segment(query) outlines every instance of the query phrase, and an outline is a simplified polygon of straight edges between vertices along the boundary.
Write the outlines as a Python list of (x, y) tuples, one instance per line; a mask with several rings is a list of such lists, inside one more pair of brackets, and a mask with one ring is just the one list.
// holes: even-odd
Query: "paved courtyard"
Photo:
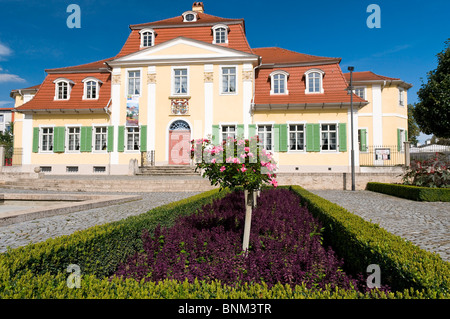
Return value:
[[(408, 240), (426, 250), (439, 253), (444, 260), (450, 261), (450, 203), (437, 202), (433, 203), (417, 202), (368, 191), (310, 190), (314, 193), (343, 207), (367, 220), (378, 224), (385, 229)], [(7, 247), (15, 248), (31, 243), (43, 241), (50, 238), (67, 235), (79, 230), (121, 219), (133, 215), (138, 215), (158, 206), (194, 195), (199, 192), (184, 192), (182, 193), (130, 193), (142, 196), (142, 200), (100, 208), (13, 224), (8, 226), (0, 227), (0, 252), (6, 251)], [(0, 192), (19, 192), (18, 190), (0, 189)], [(32, 191), (22, 190), (21, 192), (34, 192)]]
[(450, 202), (418, 202), (369, 191), (319, 190), (309, 190), (316, 194), (347, 209), (349, 211), (367, 220), (377, 224), (381, 227), (390, 232), (410, 241), (414, 244), (426, 250), (438, 253), (445, 261), (450, 261)]

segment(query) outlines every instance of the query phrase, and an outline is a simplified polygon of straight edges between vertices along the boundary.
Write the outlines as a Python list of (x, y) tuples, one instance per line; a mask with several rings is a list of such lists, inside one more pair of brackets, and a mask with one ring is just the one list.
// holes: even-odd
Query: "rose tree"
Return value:
[(243, 251), (248, 250), (252, 209), (256, 203), (256, 192), (259, 191), (263, 184), (270, 184), (277, 188), (276, 174), (274, 172), (276, 168), (276, 164), (273, 159), (271, 153), (260, 147), (258, 135), (249, 139), (239, 140), (230, 137), (219, 145), (213, 145), (210, 140), (204, 139), (192, 140), (191, 155), (196, 165), (196, 171), (199, 169), (203, 171), (202, 176), (208, 177), (212, 185), (220, 185), (220, 189), (228, 188), (233, 190), (241, 186), (245, 191), (246, 210), (243, 244)]

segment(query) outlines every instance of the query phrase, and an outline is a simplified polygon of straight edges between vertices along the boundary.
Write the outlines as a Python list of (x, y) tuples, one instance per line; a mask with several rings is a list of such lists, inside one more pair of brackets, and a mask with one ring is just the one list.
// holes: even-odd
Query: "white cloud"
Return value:
[(0, 101), (0, 108), (10, 106), (12, 106), (13, 102), (11, 101)]
[(0, 74), (0, 83), (13, 82), (17, 82), (21, 83), (26, 82), (26, 80), (17, 75), (13, 74)]
[(1, 43), (0, 44), (0, 60), (4, 60), (4, 57), (10, 56), (12, 54), (12, 50), (8, 47), (5, 45)]

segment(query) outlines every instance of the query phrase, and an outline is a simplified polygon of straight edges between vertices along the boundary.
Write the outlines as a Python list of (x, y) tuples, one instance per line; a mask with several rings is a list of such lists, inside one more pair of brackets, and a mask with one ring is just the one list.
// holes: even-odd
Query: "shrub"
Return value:
[(448, 162), (447, 157), (444, 153), (436, 153), (434, 157), (422, 161), (416, 160), (411, 162), (410, 167), (408, 167), (402, 179), (404, 184), (424, 187), (443, 188), (450, 188), (450, 162)]
[(367, 183), (367, 190), (373, 191), (395, 196), (417, 201), (427, 201), (432, 202), (437, 201), (450, 202), (450, 188), (436, 188), (422, 187), (407, 185), (395, 184), (372, 182)]
[(308, 209), (324, 226), (324, 240), (333, 247), (337, 254), (345, 260), (347, 269), (354, 273), (365, 271), (367, 266), (371, 264), (376, 264), (380, 265), (382, 282), (388, 285), (395, 290), (413, 289), (422, 291), (430, 298), (435, 298), (436, 294), (448, 298), (450, 290), (450, 264), (442, 260), (437, 254), (428, 252), (399, 237), (388, 232), (376, 225), (366, 221), (360, 217), (352, 214), (343, 208), (297, 186), (292, 186), (291, 190), (300, 196), (302, 204), (306, 205)]
[(256, 283), (264, 283), (271, 287), (277, 283), (288, 284), (292, 287), (304, 284), (309, 288), (316, 287), (325, 288), (326, 285), (350, 289), (352, 284), (355, 288), (359, 283), (346, 275), (341, 268), (344, 261), (337, 259), (331, 248), (325, 249), (321, 244), (321, 226), (304, 207), (300, 207), (299, 198), (287, 189), (275, 190), (263, 190), (258, 206), (255, 210), (249, 252), (244, 254), (239, 247), (243, 231), (245, 209), (242, 192), (235, 192), (206, 206), (195, 214), (179, 218), (178, 222), (170, 228), (157, 228), (152, 236), (146, 233), (143, 237), (143, 251), (139, 252), (119, 267), (115, 275), (138, 280), (159, 281), (167, 279), (183, 280), (187, 278), (190, 283), (196, 279), (209, 281), (218, 280), (228, 285), (239, 282)]

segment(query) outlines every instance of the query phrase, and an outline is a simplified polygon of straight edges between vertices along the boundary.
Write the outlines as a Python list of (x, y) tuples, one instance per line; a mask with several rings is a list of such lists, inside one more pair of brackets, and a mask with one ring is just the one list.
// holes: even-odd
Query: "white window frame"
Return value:
[[(139, 126), (125, 126), (125, 151), (128, 153), (135, 153), (140, 152), (141, 131), (141, 130)], [(131, 134), (133, 135), (132, 142), (133, 149), (129, 149), (129, 142), (128, 144), (129, 139), (128, 138), (129, 134)], [(138, 148), (136, 149), (134, 149), (135, 136), (137, 135), (138, 137), (138, 142), (137, 144)], [(136, 132), (129, 132), (128, 129), (136, 129), (138, 130), (137, 134)]]
[[(145, 28), (139, 31), (140, 35), (140, 48), (146, 48), (151, 47), (155, 45), (155, 33), (153, 29), (147, 28)], [(150, 33), (150, 37), (151, 45), (144, 45), (145, 34)]]
[[(281, 70), (277, 70), (275, 71), (274, 71), (269, 75), (271, 79), (271, 86), (270, 95), (285, 95), (289, 94), (287, 83), (288, 81), (289, 73), (285, 71)], [(275, 81), (276, 81), (275, 77), (280, 75), (283, 75), (284, 77), (284, 92), (275, 92)]]
[[(306, 88), (305, 89), (305, 94), (320, 94), (324, 93), (323, 83), (323, 79), (325, 74), (325, 72), (320, 69), (315, 68), (309, 70), (304, 73), (305, 79)], [(309, 89), (310, 89), (309, 84), (309, 78), (312, 73), (319, 73), (319, 91), (317, 92), (310, 92)]]
[[(63, 101), (70, 100), (70, 95), (72, 87), (75, 83), (72, 81), (68, 79), (64, 78), (58, 78), (52, 82), (55, 84), (55, 93), (54, 100)], [(61, 83), (65, 83), (67, 86), (67, 98), (59, 98), (59, 84)]]
[[(183, 22), (188, 22), (186, 23), (192, 22), (196, 22), (198, 17), (198, 16), (197, 12), (193, 11), (187, 11), (182, 14), (183, 18)], [(191, 13), (194, 17), (192, 21), (188, 21), (187, 18), (188, 14), (189, 16)]]
[[(65, 128), (65, 152), (68, 153), (80, 153), (81, 151), (81, 125), (66, 125)], [(79, 135), (78, 142), (78, 150), (70, 150), (69, 147), (70, 146), (69, 139), (70, 135), (72, 135), (73, 134), (77, 134)], [(70, 133), (70, 129), (73, 129), (71, 128), (76, 128), (78, 129), (78, 133)]]
[[(219, 24), (212, 27), (213, 37), (213, 44), (228, 44), (228, 36), (229, 28), (227, 25), (221, 24)], [(225, 42), (218, 42), (217, 33), (219, 29), (224, 29), (225, 35)]]
[[(178, 66), (176, 67), (172, 67), (171, 76), (172, 74), (172, 95), (175, 96), (189, 96), (189, 91), (190, 87), (189, 83), (190, 77), (189, 67), (187, 66)], [(178, 70), (186, 70), (186, 77), (187, 79), (186, 84), (187, 88), (186, 89), (186, 93), (176, 93), (175, 80), (176, 76), (175, 75), (175, 71)], [(180, 82), (180, 90), (181, 88), (181, 80)]]
[[(93, 125), (92, 130), (92, 152), (95, 153), (105, 153), (107, 152), (108, 144), (108, 126), (106, 125)], [(99, 135), (97, 134), (103, 135), (104, 133), (105, 137), (106, 146), (105, 150), (99, 149), (101, 150), (96, 150), (96, 135)], [(105, 128), (107, 132), (103, 133), (98, 133), (96, 132), (97, 128)], [(100, 139), (100, 144), (102, 141), (102, 139)]]
[[(367, 96), (366, 87), (364, 86), (360, 86), (362, 87), (354, 87), (354, 94), (365, 100), (367, 100), (366, 97)], [(363, 94), (363, 96), (361, 96), (355, 92), (358, 90), (362, 90)]]
[[(104, 83), (100, 80), (94, 77), (88, 77), (84, 79), (83, 78), (82, 83), (84, 83), (83, 100), (98, 100), (99, 96), (100, 85)], [(91, 82), (95, 82), (96, 88), (95, 87), (96, 93), (95, 97), (88, 97), (88, 83)]]
[(405, 105), (405, 90), (403, 88), (399, 87), (398, 90), (398, 101), (399, 101), (398, 103), (400, 107), (404, 107)]
[[(234, 138), (237, 138), (237, 124), (235, 123), (221, 123), (220, 126), (221, 141), (222, 141), (226, 140), (228, 136), (232, 133), (232, 135), (234, 135)], [(234, 127), (234, 131), (232, 132), (228, 129), (231, 127)], [(225, 128), (229, 128), (225, 131), (224, 130)], [(225, 133), (226, 135), (225, 139), (224, 140)]]
[[(142, 73), (142, 68), (134, 68), (132, 69), (126, 69), (127, 80), (126, 85), (126, 96), (141, 96), (142, 92), (142, 86), (143, 88), (142, 81), (143, 78)], [(129, 94), (129, 88), (130, 72), (139, 72), (139, 94)]]
[[(339, 122), (327, 121), (319, 121), (320, 129), (320, 152), (323, 153), (338, 153), (339, 151)], [(336, 138), (335, 136), (336, 143), (335, 141), (336, 148), (333, 150), (330, 149), (330, 136), (328, 133), (328, 149), (324, 150), (323, 147), (324, 146), (323, 141), (322, 133), (323, 135), (322, 125), (335, 125)], [(326, 132), (333, 132), (333, 130), (329, 130)]]
[[(238, 93), (238, 66), (236, 65), (221, 65), (220, 68), (220, 81), (219, 83), (220, 95), (237, 95)], [(234, 73), (235, 79), (235, 92), (224, 92), (223, 78), (224, 74), (224, 72), (223, 74), (224, 69), (231, 69), (229, 68), (234, 68), (235, 70), (235, 75)]]
[[(53, 153), (54, 145), (54, 125), (42, 125), (44, 126), (39, 126), (39, 153)], [(44, 150), (43, 145), (44, 128), (45, 129), (52, 129), (52, 133), (51, 134), (52, 140), (51, 144), (52, 148), (51, 150)], [(48, 132), (46, 135), (50, 135)]]
[(265, 135), (270, 132), (265, 129), (263, 133), (264, 135), (264, 139), (261, 139), (260, 137), (260, 145), (267, 151), (273, 153), (274, 151), (274, 134), (273, 123), (257, 123), (256, 126), (256, 132), (259, 137), (259, 128), (264, 126), (266, 129), (266, 127), (270, 127), (271, 140), (270, 149), (267, 149), (267, 145), (266, 140), (267, 136)]
[(400, 147), (400, 151), (402, 154), (405, 150), (405, 146), (404, 142), (406, 142), (407, 141), (406, 130), (407, 129), (403, 128), (399, 127), (398, 129), (399, 129), (401, 133), (400, 136), (401, 140), (400, 143), (401, 143)]
[[(288, 149), (287, 147), (288, 153), (306, 153), (306, 122), (302, 121), (303, 122), (293, 122), (289, 121), (286, 123), (288, 127), (288, 135), (287, 137), (288, 141), (287, 140)], [(301, 150), (291, 150), (291, 142), (290, 135), (291, 131), (290, 129), (290, 125), (302, 125), (303, 127), (303, 149)]]

